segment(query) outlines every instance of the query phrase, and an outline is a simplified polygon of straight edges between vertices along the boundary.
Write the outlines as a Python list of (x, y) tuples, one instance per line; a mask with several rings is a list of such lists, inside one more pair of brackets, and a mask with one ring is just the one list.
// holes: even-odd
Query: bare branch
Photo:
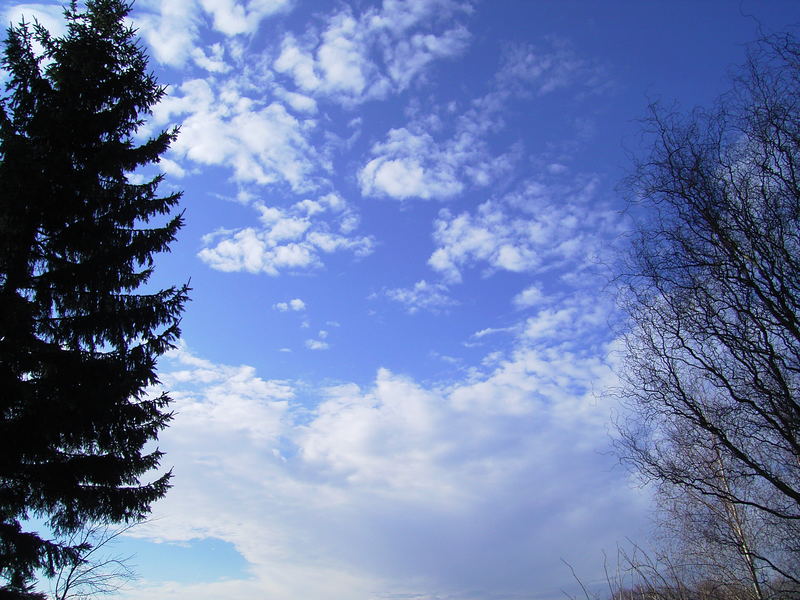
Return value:
[(640, 230), (623, 268), (621, 302), (631, 318), (621, 394), (628, 412), (619, 427), (621, 457), (657, 488), (664, 520), (662, 528), (677, 543), (681, 559), (637, 562), (638, 554), (620, 556), (654, 591), (664, 586), (676, 594), (685, 581), (693, 581), (694, 594), (712, 582), (738, 597), (765, 600), (784, 584), (797, 584), (800, 571), (800, 387), (800, 44), (790, 35), (767, 38), (754, 48), (731, 91), (710, 110), (696, 110), (685, 118), (653, 106), (646, 126), (655, 140), (649, 157), (639, 163), (628, 184), (642, 215)]

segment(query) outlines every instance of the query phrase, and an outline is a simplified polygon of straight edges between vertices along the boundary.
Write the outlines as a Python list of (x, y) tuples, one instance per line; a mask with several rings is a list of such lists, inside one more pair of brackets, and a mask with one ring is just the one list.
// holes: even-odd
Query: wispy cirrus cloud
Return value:
[(524, 95), (531, 92), (541, 96), (569, 88), (579, 89), (579, 96), (587, 92), (597, 92), (606, 88), (610, 85), (609, 77), (605, 69), (599, 64), (577, 54), (570, 43), (566, 40), (550, 36), (544, 45), (535, 45), (530, 43), (510, 45), (506, 48), (496, 79), (499, 88), (508, 93), (520, 93)]
[(393, 288), (384, 290), (383, 295), (390, 300), (402, 304), (409, 314), (414, 314), (421, 310), (425, 310), (433, 312), (440, 312), (459, 303), (449, 295), (447, 286), (437, 283), (430, 283), (425, 280), (421, 280), (408, 288)]

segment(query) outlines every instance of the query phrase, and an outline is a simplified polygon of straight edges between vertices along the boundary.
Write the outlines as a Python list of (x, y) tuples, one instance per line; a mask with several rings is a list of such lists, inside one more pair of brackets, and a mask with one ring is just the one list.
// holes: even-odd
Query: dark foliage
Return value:
[[(121, 0), (90, 0), (83, 11), (74, 2), (65, 11), (67, 34), (56, 39), (37, 23), (9, 28), (2, 63), (9, 79), (0, 107), (0, 425), (0, 576), (7, 583), (0, 593), (23, 596), (37, 569), (47, 575), (76, 559), (85, 548), (57, 542), (89, 522), (127, 522), (142, 518), (169, 487), (169, 472), (143, 484), (142, 478), (158, 465), (163, 453), (143, 449), (169, 423), (168, 396), (147, 397), (144, 389), (157, 382), (156, 361), (179, 336), (178, 319), (187, 298), (187, 285), (137, 294), (153, 272), (153, 254), (167, 251), (183, 221), (170, 214), (181, 194), (158, 195), (159, 176), (146, 183), (131, 183), (130, 173), (157, 162), (177, 133), (169, 130), (138, 144), (133, 137), (164, 91), (147, 70), (147, 58), (124, 19), (131, 7)], [(24, 527), (27, 517), (46, 520), (53, 539)]]

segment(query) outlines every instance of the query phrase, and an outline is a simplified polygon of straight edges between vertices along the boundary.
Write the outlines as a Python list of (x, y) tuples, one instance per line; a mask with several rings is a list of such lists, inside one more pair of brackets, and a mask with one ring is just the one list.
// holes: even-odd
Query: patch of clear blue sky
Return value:
[(156, 543), (146, 540), (134, 538), (126, 538), (123, 544), (118, 545), (120, 556), (130, 556), (129, 566), (137, 573), (154, 582), (205, 583), (226, 579), (244, 578), (248, 576), (247, 563), (232, 544), (216, 538), (208, 538), (192, 540), (182, 543)]

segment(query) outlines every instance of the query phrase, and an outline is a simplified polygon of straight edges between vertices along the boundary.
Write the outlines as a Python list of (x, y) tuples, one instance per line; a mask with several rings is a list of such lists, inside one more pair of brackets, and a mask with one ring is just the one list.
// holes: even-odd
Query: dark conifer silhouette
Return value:
[[(156, 382), (156, 359), (177, 340), (179, 316), (187, 299), (187, 285), (141, 292), (152, 272), (154, 254), (167, 251), (182, 223), (181, 216), (169, 216), (181, 194), (157, 195), (161, 176), (141, 184), (129, 175), (158, 161), (177, 133), (169, 130), (139, 144), (133, 137), (164, 92), (147, 69), (147, 58), (125, 19), (131, 6), (120, 0), (90, 0), (82, 11), (74, 1), (65, 11), (67, 34), (53, 38), (40, 24), (23, 24), (9, 29), (2, 62), (8, 78), (0, 109), (0, 515), (0, 597), (39, 597), (26, 591), (37, 570), (49, 575), (85, 550), (59, 541), (90, 522), (128, 522), (142, 518), (169, 487), (170, 473), (147, 477), (158, 465), (163, 453), (144, 449), (169, 422), (168, 396), (146, 397), (145, 389)], [(26, 517), (46, 520), (53, 536), (26, 530)]]

